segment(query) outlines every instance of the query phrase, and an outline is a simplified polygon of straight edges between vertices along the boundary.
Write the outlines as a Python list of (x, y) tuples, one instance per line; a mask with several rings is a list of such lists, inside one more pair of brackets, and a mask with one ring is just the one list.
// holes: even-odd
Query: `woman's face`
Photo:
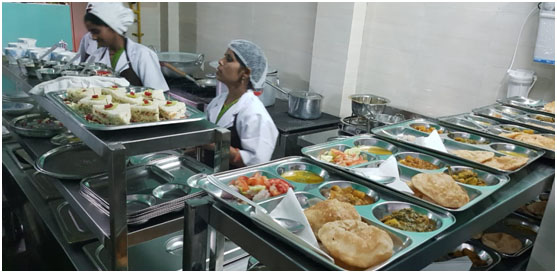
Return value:
[(240, 63), (236, 58), (234, 53), (232, 50), (228, 49), (225, 53), (223, 58), (219, 59), (216, 75), (218, 80), (225, 84), (232, 83), (236, 83), (241, 82), (242, 78), (249, 81), (249, 70), (242, 68)]
[(119, 35), (116, 32), (109, 27), (100, 25), (96, 25), (92, 23), (89, 21), (85, 21), (85, 25), (88, 31), (92, 34), (92, 38), (97, 41), (98, 45), (98, 47), (107, 47), (117, 39), (115, 38)]

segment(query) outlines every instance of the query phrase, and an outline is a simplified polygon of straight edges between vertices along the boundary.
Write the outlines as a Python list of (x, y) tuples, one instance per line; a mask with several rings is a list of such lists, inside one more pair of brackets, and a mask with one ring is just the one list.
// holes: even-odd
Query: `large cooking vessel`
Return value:
[(266, 80), (267, 84), (272, 87), (288, 96), (288, 114), (293, 117), (306, 120), (315, 119), (319, 118), (321, 115), (321, 101), (323, 98), (323, 96), (319, 94), (314, 92), (304, 91), (292, 91), (288, 92), (270, 82), (271, 81)]
[(367, 119), (375, 119), (376, 115), (382, 114), (386, 105), (391, 102), (389, 99), (371, 94), (356, 94), (349, 97), (352, 101), (352, 112), (354, 115), (363, 117)]
[[(160, 62), (167, 63), (190, 75), (201, 69), (204, 62), (204, 55), (202, 54), (179, 52), (158, 52), (157, 55)], [(164, 76), (174, 78), (184, 77), (179, 74), (165, 66), (161, 66), (161, 69)]]

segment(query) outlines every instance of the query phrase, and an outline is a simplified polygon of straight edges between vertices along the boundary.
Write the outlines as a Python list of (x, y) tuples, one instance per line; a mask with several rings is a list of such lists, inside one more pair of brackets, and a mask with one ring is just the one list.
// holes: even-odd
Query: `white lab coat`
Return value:
[[(163, 76), (158, 57), (155, 52), (145, 46), (128, 39), (127, 44), (127, 49), (132, 68), (137, 75), (141, 80), (144, 86), (156, 89), (169, 90), (169, 88)], [(98, 49), (87, 59), (95, 58), (95, 62), (99, 62), (111, 66), (110, 55), (107, 48), (103, 47)], [(126, 52), (123, 52), (118, 60), (115, 71), (119, 73), (128, 68)], [(106, 49), (106, 54), (102, 56)]]
[[(266, 162), (270, 160), (276, 144), (279, 133), (272, 119), (261, 101), (253, 94), (252, 90), (248, 90), (238, 101), (223, 114), (221, 118), (216, 124), (221, 127), (228, 128), (234, 126), (234, 117), (237, 113), (236, 120), (237, 130), (242, 146), (240, 153), (243, 161), (247, 166)], [(210, 103), (206, 109), (208, 120), (214, 124), (228, 94), (228, 90), (222, 92), (214, 99)]]
[(85, 58), (93, 54), (98, 48), (98, 46), (97, 41), (92, 38), (92, 34), (88, 31), (82, 38), (80, 42), (78, 54), (82, 55), (80, 61), (83, 62), (88, 58)]

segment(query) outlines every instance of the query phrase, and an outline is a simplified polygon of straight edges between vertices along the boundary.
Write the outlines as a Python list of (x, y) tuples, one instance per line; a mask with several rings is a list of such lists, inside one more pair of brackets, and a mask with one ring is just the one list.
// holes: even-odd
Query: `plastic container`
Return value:
[(521, 69), (516, 69), (508, 71), (509, 80), (508, 85), (507, 97), (520, 96), (527, 97), (530, 91), (537, 79), (537, 77), (533, 71)]

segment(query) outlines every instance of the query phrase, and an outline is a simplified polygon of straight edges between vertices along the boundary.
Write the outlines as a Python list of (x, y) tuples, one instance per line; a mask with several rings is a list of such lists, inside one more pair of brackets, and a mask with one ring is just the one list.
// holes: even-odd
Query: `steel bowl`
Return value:
[(2, 112), (3, 112), (9, 115), (21, 115), (28, 112), (32, 109), (33, 109), (34, 105), (30, 103), (18, 102), (4, 102), (3, 100), (2, 105)]
[(352, 101), (352, 113), (357, 116), (361, 116), (370, 119), (374, 119), (375, 115), (382, 114), (384, 110), (386, 105), (390, 103), (390, 100), (386, 98), (370, 94), (359, 94), (357, 95), (352, 95), (349, 97)]

